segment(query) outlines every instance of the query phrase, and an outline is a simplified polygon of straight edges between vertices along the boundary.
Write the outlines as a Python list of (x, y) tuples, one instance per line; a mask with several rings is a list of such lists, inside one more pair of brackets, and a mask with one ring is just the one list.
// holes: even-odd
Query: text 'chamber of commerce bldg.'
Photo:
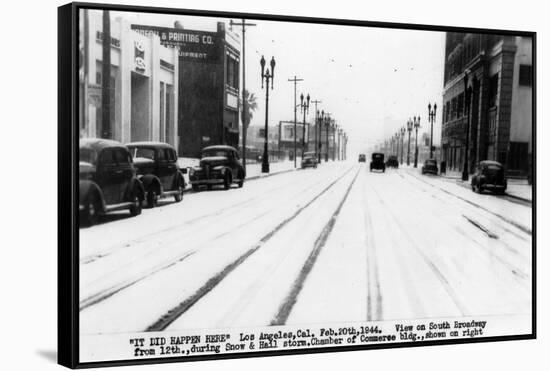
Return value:
[(177, 28), (138, 24), (123, 17), (111, 17), (110, 36), (111, 40), (110, 97), (110, 132), (106, 132), (102, 122), (103, 11), (85, 10), (80, 13), (81, 54), (80, 93), (80, 127), (81, 137), (96, 137), (111, 138), (124, 143), (138, 141), (165, 141), (177, 148), (179, 157), (199, 157), (202, 148), (209, 145), (226, 144), (239, 147), (239, 92), (240, 40), (237, 34), (226, 32), (224, 23), (218, 22), (216, 32), (184, 29), (178, 21), (173, 24)]
[[(442, 158), (450, 170), (463, 170), (466, 148), (466, 130), (468, 123), (468, 111), (470, 115), (469, 147), (468, 160), (471, 173), (476, 163), (485, 160), (493, 160), (502, 163), (506, 168), (509, 175), (525, 175), (531, 171), (532, 137), (532, 85), (533, 81), (532, 56), (532, 37), (483, 34), (447, 33), (446, 37), (442, 127)], [(465, 75), (470, 98), (469, 103), (465, 92)]]

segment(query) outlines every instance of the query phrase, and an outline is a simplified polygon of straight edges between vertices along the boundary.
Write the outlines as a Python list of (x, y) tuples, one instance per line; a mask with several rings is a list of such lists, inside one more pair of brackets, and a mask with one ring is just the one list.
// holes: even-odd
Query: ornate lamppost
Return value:
[(401, 165), (403, 164), (404, 148), (404, 136), (406, 131), (405, 127), (402, 127), (399, 132), (400, 133), (401, 141), (401, 157), (400, 161)]
[(430, 123), (430, 159), (434, 158), (433, 157), (433, 125), (435, 121), (436, 115), (436, 111), (437, 107), (436, 103), (434, 103), (433, 107), (433, 111), (430, 103), (428, 106), (428, 110), (429, 116), (428, 114), (428, 119)]
[(328, 112), (325, 118), (326, 137), (326, 147), (325, 158), (325, 162), (328, 162), (329, 154), (329, 140), (330, 122), (331, 122), (330, 115)]
[(321, 158), (322, 146), (322, 129), (324, 125), (324, 110), (322, 110), (320, 114), (317, 115), (317, 124), (319, 133), (318, 144), (318, 153), (317, 155), (318, 159), (318, 163), (321, 163)]
[(413, 122), (409, 117), (409, 119), (407, 122), (408, 140), (408, 144), (407, 161), (407, 166), (411, 165), (410, 164), (410, 138), (413, 127)]
[(265, 125), (265, 133), (264, 150), (262, 160), (262, 173), (269, 173), (268, 147), (268, 113), (269, 95), (270, 79), (271, 81), (271, 89), (273, 89), (273, 85), (275, 61), (273, 56), (270, 62), (271, 70), (265, 68), (265, 60), (263, 54), (260, 61), (261, 68), (262, 90), (264, 86), (264, 78), (266, 83), (266, 92)]
[(418, 160), (418, 129), (420, 126), (420, 116), (416, 117), (414, 117), (414, 121), (413, 123), (415, 130), (415, 154), (414, 167), (417, 168)]
[(306, 150), (306, 113), (309, 113), (309, 109), (310, 97), (309, 93), (306, 98), (307, 99), (304, 99), (304, 95), (302, 93), (300, 96), (300, 103), (301, 113), (303, 113), (303, 120), (302, 141), (302, 161), (304, 157), (304, 153)]

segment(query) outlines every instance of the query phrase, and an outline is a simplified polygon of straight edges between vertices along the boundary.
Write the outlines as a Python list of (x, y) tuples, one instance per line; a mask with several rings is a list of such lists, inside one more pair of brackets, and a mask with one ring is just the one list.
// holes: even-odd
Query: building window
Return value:
[(230, 87), (236, 89), (238, 89), (239, 81), (239, 66), (238, 62), (235, 58), (230, 55), (226, 55), (226, 84)]
[(522, 86), (532, 86), (532, 66), (530, 65), (520, 65), (519, 72), (519, 85)]
[(458, 118), (462, 117), (465, 112), (464, 111), (464, 93), (460, 93), (458, 96), (457, 101), (457, 116)]
[(457, 98), (455, 97), (456, 98), (452, 98), (451, 103), (451, 119), (456, 119), (457, 117)]
[(450, 119), (450, 103), (448, 100), (445, 107), (445, 120), (447, 123)]

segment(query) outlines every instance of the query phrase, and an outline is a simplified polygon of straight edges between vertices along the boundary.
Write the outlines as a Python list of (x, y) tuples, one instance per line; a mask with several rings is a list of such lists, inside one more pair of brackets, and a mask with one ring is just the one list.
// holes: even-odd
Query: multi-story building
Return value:
[[(132, 30), (130, 23), (122, 18), (110, 19), (110, 68), (104, 69), (103, 63), (103, 10), (81, 10), (80, 19), (80, 55), (81, 61), (79, 99), (80, 137), (102, 137), (125, 142), (146, 140), (163, 141), (177, 146), (178, 129), (176, 123), (177, 114), (178, 88), (177, 79), (178, 73), (177, 50), (163, 46), (157, 35), (142, 35)], [(104, 70), (110, 70), (109, 93), (109, 119), (104, 123), (102, 110), (107, 108), (103, 101), (102, 86)]]
[(507, 169), (509, 173), (526, 174), (531, 167), (532, 139), (532, 98), (533, 68), (532, 38), (527, 36), (519, 36), (459, 33), (446, 33), (445, 66), (442, 121), (442, 155), (448, 169), (461, 170), (464, 164), (466, 148), (467, 108), (464, 79), (467, 71), (467, 86), (471, 89), (470, 99), (469, 168), (472, 172), (476, 162), (487, 159), (501, 162)]
[(152, 34), (158, 35), (162, 44), (178, 50), (178, 115), (178, 154), (187, 157), (198, 157), (203, 147), (219, 144), (226, 144), (237, 148), (239, 144), (239, 91), (240, 39), (236, 33), (226, 31), (224, 22), (218, 22), (216, 32), (178, 28), (171, 28), (134, 24), (131, 28), (145, 35)]

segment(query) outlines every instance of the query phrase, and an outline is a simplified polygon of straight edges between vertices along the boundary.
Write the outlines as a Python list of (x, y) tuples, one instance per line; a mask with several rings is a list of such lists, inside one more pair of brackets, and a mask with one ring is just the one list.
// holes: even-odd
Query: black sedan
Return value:
[(421, 173), (424, 174), (430, 173), (436, 175), (438, 174), (438, 169), (436, 160), (432, 159), (426, 159), (421, 169)]
[(471, 179), (471, 187), (474, 192), (482, 193), (485, 190), (490, 190), (499, 194), (504, 194), (507, 187), (507, 181), (505, 175), (504, 167), (499, 162), (493, 161), (482, 161), (476, 166), (476, 170)]

